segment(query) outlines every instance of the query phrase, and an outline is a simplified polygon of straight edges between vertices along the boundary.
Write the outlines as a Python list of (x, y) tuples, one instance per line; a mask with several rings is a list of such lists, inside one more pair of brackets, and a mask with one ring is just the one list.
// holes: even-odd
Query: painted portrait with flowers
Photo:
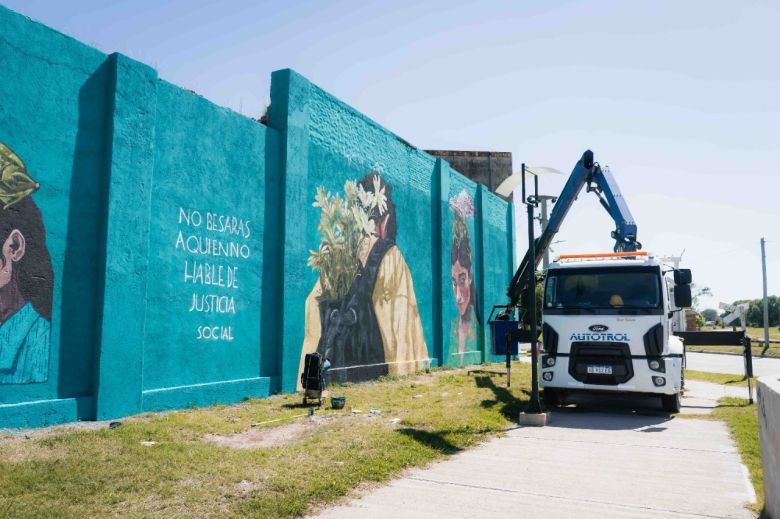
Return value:
[(457, 309), (457, 316), (452, 319), (450, 327), (449, 365), (464, 365), (478, 363), (482, 360), (478, 345), (477, 335), (480, 322), (478, 299), (475, 282), (474, 269), (474, 256), (469, 223), (476, 213), (473, 199), (465, 190), (461, 190), (458, 194), (449, 199), (449, 204), (453, 216), (452, 239), (450, 254), (450, 269), (452, 290)]
[(397, 213), (390, 184), (377, 172), (372, 171), (359, 180), (348, 180), (343, 187), (343, 194), (327, 192), (322, 186), (317, 188), (313, 204), (320, 214), (318, 227), (319, 245), (310, 251), (308, 265), (320, 275), (305, 303), (305, 333), (299, 369), (302, 373), (305, 355), (316, 351), (331, 362), (330, 379), (338, 381), (356, 381), (373, 379), (384, 375), (410, 373), (428, 366), (429, 359), (410, 270), (397, 244)]

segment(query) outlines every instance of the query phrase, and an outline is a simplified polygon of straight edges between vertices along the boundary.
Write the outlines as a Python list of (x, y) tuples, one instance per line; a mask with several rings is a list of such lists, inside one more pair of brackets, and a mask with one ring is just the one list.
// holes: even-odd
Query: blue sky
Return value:
[[(0, 0), (3, 4), (107, 52), (119, 51), (154, 66), (164, 79), (199, 92), (216, 103), (256, 117), (268, 98), (271, 71), (290, 67), (421, 148), (512, 151), (516, 163), (553, 166), (568, 173), (585, 148), (593, 149), (600, 164), (611, 166), (639, 226), (639, 237), (646, 249), (662, 254), (678, 254), (685, 249), (684, 264), (693, 269), (695, 282), (711, 287), (716, 297), (707, 304), (761, 296), (759, 237), (766, 236), (770, 293), (780, 294), (780, 65), (780, 4), (775, 1), (576, 1), (502, 2), (220, 1)], [(592, 198), (583, 194), (560, 233), (556, 253), (610, 250), (612, 222)], [(544, 178), (543, 192), (557, 195), (565, 178)]]

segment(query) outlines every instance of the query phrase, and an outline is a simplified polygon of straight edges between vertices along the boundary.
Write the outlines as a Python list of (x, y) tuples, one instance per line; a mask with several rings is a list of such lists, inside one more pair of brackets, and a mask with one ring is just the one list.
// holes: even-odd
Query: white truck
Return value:
[[(682, 288), (675, 289), (674, 279), (668, 275), (670, 269), (653, 257), (643, 252), (564, 255), (551, 264), (546, 274), (542, 307), (542, 338), (543, 352), (540, 359), (541, 386), (547, 405), (556, 406), (565, 403), (566, 396), (576, 391), (659, 394), (664, 410), (673, 413), (679, 412), (684, 373), (684, 353), (682, 341), (672, 333), (673, 314), (689, 304), (690, 292)], [(676, 271), (677, 281), (690, 281), (689, 271)]]
[[(615, 243), (612, 253), (561, 256), (546, 271), (541, 313), (543, 354), (534, 368), (534, 377), (539, 371), (545, 400), (551, 406), (562, 404), (569, 393), (576, 391), (592, 391), (653, 394), (660, 396), (665, 410), (678, 413), (684, 373), (684, 353), (682, 341), (672, 334), (672, 319), (679, 310), (691, 306), (691, 270), (668, 267), (642, 250), (642, 245), (637, 240), (637, 226), (609, 169), (600, 167), (588, 149), (575, 166), (555, 205), (545, 228), (524, 257), (508, 288), (509, 303), (498, 319), (510, 319), (517, 307), (521, 310), (521, 317), (532, 340), (536, 334), (535, 295), (535, 286), (538, 282), (537, 267), (583, 187), (594, 194), (616, 224), (611, 236)], [(532, 229), (533, 207), (538, 203), (538, 194), (522, 200), (529, 205), (529, 230)]]

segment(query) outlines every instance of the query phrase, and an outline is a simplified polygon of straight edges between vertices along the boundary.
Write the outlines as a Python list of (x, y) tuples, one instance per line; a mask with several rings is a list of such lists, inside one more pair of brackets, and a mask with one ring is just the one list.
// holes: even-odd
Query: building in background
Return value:
[(474, 151), (430, 150), (424, 150), (429, 154), (444, 159), (458, 172), (477, 183), (487, 186), (493, 192), (507, 178), (512, 174), (512, 152)]

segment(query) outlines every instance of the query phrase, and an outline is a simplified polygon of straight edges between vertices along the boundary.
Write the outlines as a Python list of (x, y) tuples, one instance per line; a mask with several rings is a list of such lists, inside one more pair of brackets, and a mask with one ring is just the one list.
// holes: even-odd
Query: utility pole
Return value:
[(769, 344), (769, 329), (768, 306), (767, 281), (765, 246), (765, 239), (762, 237), (760, 241), (761, 247), (761, 253), (763, 277), (763, 313), (764, 335), (764, 348), (762, 351), (762, 355), (768, 350)]
[[(554, 203), (557, 201), (557, 197), (548, 195), (540, 195), (536, 198), (541, 202), (541, 213), (540, 217), (541, 231), (543, 234), (548, 224), (548, 208), (547, 201)], [(545, 249), (543, 259), (543, 269), (546, 271), (549, 265), (549, 247)]]

